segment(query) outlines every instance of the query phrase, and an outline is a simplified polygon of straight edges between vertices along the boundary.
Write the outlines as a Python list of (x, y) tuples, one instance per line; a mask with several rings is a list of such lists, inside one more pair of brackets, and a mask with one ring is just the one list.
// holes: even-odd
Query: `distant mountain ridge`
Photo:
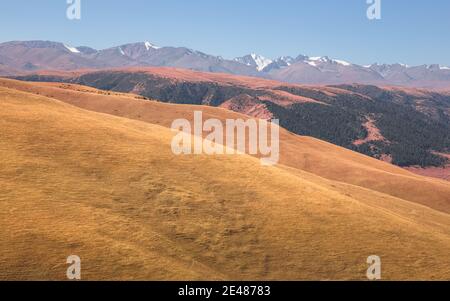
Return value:
[(408, 66), (403, 64), (375, 64), (362, 66), (345, 61), (324, 56), (311, 57), (303, 55), (295, 57), (285, 56), (274, 59), (270, 59), (254, 53), (231, 60), (183, 47), (160, 47), (148, 42), (141, 42), (122, 45), (100, 50), (85, 46), (75, 47), (63, 43), (47, 41), (14, 41), (0, 44), (0, 75), (12, 75), (43, 70), (56, 70), (67, 71), (81, 69), (99, 69), (119, 67), (146, 67), (150, 66), (183, 68), (197, 71), (261, 77), (290, 83), (313, 84), (346, 84), (353, 83), (383, 85), (396, 85), (429, 88), (450, 88), (450, 67), (435, 65)]

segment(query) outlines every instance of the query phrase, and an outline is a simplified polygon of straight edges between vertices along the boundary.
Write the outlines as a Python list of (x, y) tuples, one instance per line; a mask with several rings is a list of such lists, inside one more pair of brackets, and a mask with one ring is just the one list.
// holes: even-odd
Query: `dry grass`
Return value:
[[(0, 279), (65, 279), (66, 257), (75, 254), (82, 257), (83, 279), (143, 279), (147, 280), (250, 279), (302, 280), (307, 279), (364, 279), (367, 256), (374, 254), (383, 257), (383, 279), (450, 279), (450, 215), (381, 192), (396, 178), (403, 185), (421, 185), (425, 189), (448, 188), (445, 183), (415, 176), (391, 166), (312, 139), (296, 136), (286, 143), (282, 153), (301, 142), (303, 148), (284, 160), (293, 162), (290, 166), (262, 167), (257, 159), (249, 156), (174, 156), (169, 148), (173, 134), (165, 127), (145, 122), (85, 110), (43, 96), (0, 87)], [(384, 183), (378, 191), (362, 188), (349, 181), (345, 183), (333, 181), (333, 177), (349, 177), (360, 173), (362, 178), (377, 175)], [(140, 116), (124, 116), (139, 119), (150, 111), (132, 113), (134, 99), (128, 96), (105, 96), (122, 115), (142, 114)], [(177, 112), (186, 114), (183, 106), (173, 106), (173, 111), (162, 110), (169, 105), (151, 103), (153, 109), (159, 105), (160, 124), (164, 125)], [(328, 175), (320, 167), (328, 162), (327, 172), (348, 168), (347, 175)], [(330, 159), (313, 167), (307, 165), (326, 154)], [(204, 108), (211, 115), (223, 112), (218, 109)], [(307, 156), (307, 160), (297, 161), (292, 157)], [(78, 105), (90, 105), (70, 97), (70, 102), (79, 101)], [(100, 101), (95, 109), (102, 112)], [(362, 184), (373, 182), (366, 178)], [(104, 96), (95, 96), (99, 102)], [(105, 104), (104, 111), (111, 109)]]
[[(359, 186), (387, 194), (395, 197), (425, 205), (435, 209), (450, 213), (450, 183), (443, 180), (422, 177), (395, 166), (313, 138), (295, 135), (282, 129), (280, 136), (281, 142), (281, 164), (308, 172), (324, 178)], [(176, 105), (137, 99), (136, 95), (106, 92), (83, 86), (51, 83), (31, 83), (0, 79), (0, 86), (11, 88), (56, 99), (84, 109), (169, 127), (175, 119), (180, 118), (193, 119), (193, 111), (202, 110), (205, 118), (216, 118), (222, 120), (229, 118), (249, 118), (244, 115), (219, 108), (201, 106), (181, 105)]]

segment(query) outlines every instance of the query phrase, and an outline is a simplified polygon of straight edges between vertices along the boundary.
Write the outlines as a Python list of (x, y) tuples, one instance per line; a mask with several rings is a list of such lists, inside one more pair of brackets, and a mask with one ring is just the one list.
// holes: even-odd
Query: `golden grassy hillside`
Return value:
[[(376, 191), (328, 179), (292, 166), (262, 167), (258, 159), (247, 156), (174, 156), (169, 145), (174, 134), (165, 127), (146, 122), (89, 111), (41, 95), (0, 87), (0, 268), (0, 279), (65, 279), (67, 256), (75, 254), (82, 258), (82, 279), (208, 280), (219, 279), (248, 280), (365, 279), (366, 257), (375, 254), (382, 257), (384, 279), (450, 279), (450, 220), (448, 214)], [(424, 183), (428, 180), (383, 164), (366, 167), (361, 163), (362, 174), (373, 169), (374, 173), (385, 174)], [(350, 152), (342, 150), (334, 154), (339, 165), (341, 154), (348, 154), (347, 165), (357, 169)], [(331, 145), (317, 143), (317, 152), (326, 154)], [(125, 101), (121, 96), (109, 96), (110, 100)]]
[[(310, 137), (301, 137), (282, 129), (280, 135), (281, 154), (280, 163), (284, 165), (312, 173), (324, 178), (359, 186), (417, 203), (442, 211), (450, 213), (450, 182), (432, 178), (422, 177), (395, 166)], [(79, 85), (51, 83), (33, 83), (0, 79), (0, 86), (51, 97), (81, 108), (89, 110), (137, 120), (169, 127), (175, 119), (180, 118), (193, 119), (193, 111), (202, 110), (205, 118), (215, 118), (223, 120), (227, 118), (249, 118), (246, 116), (220, 108), (198, 106), (169, 104), (151, 101), (141, 100), (135, 95), (102, 91)]]

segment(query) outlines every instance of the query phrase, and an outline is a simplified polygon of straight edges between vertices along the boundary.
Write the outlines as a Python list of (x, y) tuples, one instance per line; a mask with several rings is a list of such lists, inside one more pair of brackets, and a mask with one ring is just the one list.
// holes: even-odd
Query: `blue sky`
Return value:
[(129, 42), (149, 41), (161, 46), (184, 46), (212, 54), (230, 58), (254, 52), (270, 57), (304, 54), (312, 56), (326, 55), (360, 64), (398, 62), (413, 65), (432, 63), (450, 65), (450, 0), (382, 0), (382, 20), (370, 21), (366, 18), (367, 0), (135, 0), (82, 0), (82, 20), (73, 22), (66, 18), (66, 0), (1, 0), (0, 5), (0, 41), (41, 39), (65, 42), (75, 46), (86, 45), (101, 49)]

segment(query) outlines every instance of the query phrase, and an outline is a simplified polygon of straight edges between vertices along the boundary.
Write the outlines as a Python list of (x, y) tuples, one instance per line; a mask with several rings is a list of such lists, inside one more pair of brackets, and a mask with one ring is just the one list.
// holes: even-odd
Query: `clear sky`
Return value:
[(314, 56), (326, 55), (360, 64), (398, 62), (413, 65), (437, 63), (448, 66), (450, 62), (450, 0), (382, 0), (382, 20), (370, 21), (366, 16), (367, 5), (366, 0), (137, 0), (81, 0), (82, 6), (81, 21), (71, 21), (66, 18), (67, 0), (0, 0), (0, 42), (15, 40), (30, 40), (34, 39), (64, 42), (74, 46), (85, 45), (100, 49), (130, 42), (148, 41), (161, 46), (184, 46), (215, 55), (231, 58), (255, 52), (271, 58), (283, 55), (295, 56), (299, 54)]

